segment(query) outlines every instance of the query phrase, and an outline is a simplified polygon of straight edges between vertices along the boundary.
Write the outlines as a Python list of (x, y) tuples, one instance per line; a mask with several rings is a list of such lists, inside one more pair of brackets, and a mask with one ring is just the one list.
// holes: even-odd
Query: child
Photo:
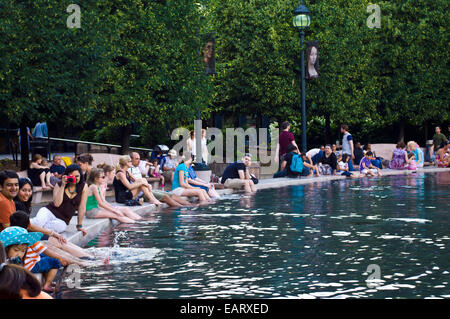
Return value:
[(42, 254), (47, 249), (43, 244), (39, 242), (43, 234), (39, 232), (28, 233), (28, 231), (21, 227), (14, 226), (4, 229), (0, 234), (0, 240), (5, 247), (7, 257), (11, 263), (22, 265), (26, 269), (34, 273), (44, 273), (45, 282), (43, 287), (43, 291), (48, 292), (54, 292), (54, 289), (51, 284), (56, 276), (58, 269), (62, 267), (60, 262), (56, 259)]
[(8, 263), (7, 262), (7, 256), (2, 242), (0, 240), (0, 300), (5, 299), (53, 299), (46, 293), (41, 291), (41, 284), (35, 276), (29, 271), (20, 266)]
[(164, 183), (165, 179), (163, 175), (161, 174), (160, 170), (160, 166), (158, 162), (158, 159), (155, 158), (150, 162), (154, 165), (150, 167), (149, 174), (148, 172), (149, 177), (158, 178), (160, 179), (161, 184), (161, 188), (164, 189)]
[(373, 166), (371, 162), (372, 156), (373, 155), (371, 151), (367, 151), (364, 156), (361, 160), (360, 165), (359, 165), (361, 177), (365, 177), (367, 174), (371, 176), (376, 176), (374, 175), (378, 174), (378, 176), (382, 176), (381, 171), (378, 167)]
[(415, 154), (412, 152), (411, 151), (408, 155), (408, 170), (415, 171), (417, 170), (417, 166), (415, 158)]
[(349, 154), (344, 153), (341, 158), (340, 156), (338, 159), (338, 166), (337, 164), (338, 171), (342, 171), (341, 175), (344, 175), (348, 177), (353, 177), (352, 173), (350, 173), (348, 163), (350, 157)]

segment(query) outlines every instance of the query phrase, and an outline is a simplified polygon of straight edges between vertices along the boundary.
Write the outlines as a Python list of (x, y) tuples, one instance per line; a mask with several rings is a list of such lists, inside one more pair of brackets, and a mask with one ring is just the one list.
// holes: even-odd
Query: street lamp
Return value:
[(302, 108), (302, 152), (306, 153), (307, 149), (306, 140), (306, 118), (305, 85), (305, 73), (304, 50), (304, 41), (305, 29), (310, 26), (310, 13), (307, 7), (304, 5), (302, 0), (301, 3), (293, 12), (294, 13), (293, 24), (297, 28), (298, 28), (301, 40), (301, 49), (302, 47), (301, 56), (301, 82), (302, 88), (301, 92)]

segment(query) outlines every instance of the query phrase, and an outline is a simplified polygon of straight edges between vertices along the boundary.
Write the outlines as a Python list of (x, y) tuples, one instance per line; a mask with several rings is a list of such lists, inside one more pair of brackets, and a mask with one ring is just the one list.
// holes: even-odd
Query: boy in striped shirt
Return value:
[[(54, 291), (52, 284), (53, 281), (56, 276), (58, 269), (62, 267), (61, 262), (56, 258), (44, 254), (47, 249), (40, 241), (36, 241), (35, 243), (31, 244), (26, 248), (26, 252), (23, 258), (23, 267), (33, 273), (40, 273), (44, 274), (45, 281), (43, 287), (43, 291), (50, 293)], [(29, 216), (24, 212), (18, 211), (11, 215), (10, 222), (11, 226), (17, 226), (27, 229), (29, 222)]]

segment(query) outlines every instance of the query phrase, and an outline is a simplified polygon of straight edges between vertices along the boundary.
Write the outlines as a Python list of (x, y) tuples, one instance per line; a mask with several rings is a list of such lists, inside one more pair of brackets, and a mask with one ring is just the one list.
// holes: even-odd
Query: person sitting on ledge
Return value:
[(436, 152), (436, 158), (435, 163), (437, 167), (443, 168), (450, 167), (450, 152), (448, 148), (448, 143), (449, 142), (446, 141), (442, 142), (439, 148)]
[(212, 183), (208, 183), (198, 177), (195, 172), (192, 166), (193, 165), (189, 165), (189, 178), (188, 182), (191, 186), (200, 188), (206, 191), (210, 197), (216, 198), (220, 198), (220, 196), (216, 191), (213, 184)]
[(50, 168), (42, 165), (41, 166), (43, 158), (40, 154), (34, 154), (27, 173), (33, 184), (33, 185), (40, 186), (45, 190), (53, 189), (53, 185), (49, 182), (52, 175), (50, 172)]
[(129, 155), (125, 155), (120, 157), (119, 162), (119, 168), (116, 173), (116, 176), (113, 182), (114, 189), (115, 193), (115, 198), (117, 203), (125, 203), (130, 200), (137, 199), (141, 191), (149, 201), (149, 202), (159, 206), (163, 203), (156, 199), (152, 192), (152, 187), (146, 180), (142, 178), (136, 180), (128, 171), (132, 164), (132, 161)]
[(76, 164), (80, 166), (82, 172), (82, 176), (84, 181), (87, 181), (88, 175), (92, 167), (93, 158), (92, 155), (85, 153), (76, 157)]
[(63, 174), (64, 174), (66, 166), (62, 165), (61, 166), (62, 159), (60, 155), (55, 155), (53, 159), (53, 162), (50, 168), (50, 172), (52, 175), (50, 178), (50, 182), (53, 186), (60, 182)]
[(325, 150), (323, 156), (320, 161), (318, 165), (319, 171), (321, 175), (334, 175), (336, 174), (337, 166), (337, 159), (336, 155), (332, 152), (331, 145), (327, 144), (325, 147)]
[(97, 168), (92, 168), (87, 182), (88, 186), (88, 196), (86, 204), (86, 218), (109, 218), (114, 219), (122, 223), (135, 223), (136, 220), (140, 220), (142, 218), (139, 215), (131, 211), (124, 212), (117, 210), (108, 203), (101, 192), (101, 188), (105, 178), (105, 174), (103, 169)]
[(365, 177), (366, 175), (375, 176), (378, 174), (378, 176), (382, 176), (381, 171), (378, 167), (374, 166), (371, 161), (373, 155), (371, 151), (367, 151), (364, 157), (361, 161), (359, 165), (359, 166), (361, 177)]
[(399, 141), (401, 142), (398, 142), (396, 148), (393, 152), (393, 154), (391, 160), (389, 164), (389, 168), (392, 169), (402, 170), (405, 169), (405, 164), (408, 162), (407, 153), (404, 149), (405, 149), (405, 144), (403, 141)]
[(249, 170), (247, 169), (251, 164), (251, 155), (248, 153), (243, 156), (241, 163), (237, 161), (228, 165), (224, 171), (223, 175), (221, 179), (221, 183), (227, 188), (239, 189), (244, 188), (245, 193), (251, 193), (256, 192), (256, 188), (250, 176)]
[(287, 147), (287, 152), (285, 155), (281, 164), (281, 170), (273, 176), (274, 178), (285, 177), (294, 178), (302, 176), (306, 176), (308, 177), (312, 176), (314, 166), (309, 163), (308, 160), (304, 154), (300, 154), (298, 149), (295, 145), (291, 144)]
[(192, 153), (186, 152), (182, 161), (176, 168), (174, 173), (172, 185), (172, 193), (178, 196), (198, 197), (200, 203), (204, 203), (211, 200), (211, 199), (205, 190), (200, 188), (194, 187), (189, 184), (189, 167), (192, 163)]

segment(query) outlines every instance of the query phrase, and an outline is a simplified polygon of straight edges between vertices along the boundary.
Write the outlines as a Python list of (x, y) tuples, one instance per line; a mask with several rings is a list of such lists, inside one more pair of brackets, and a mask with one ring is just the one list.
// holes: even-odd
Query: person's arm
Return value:
[(353, 140), (349, 140), (349, 143), (351, 151), (351, 160), (354, 160), (355, 159), (354, 152), (354, 147)]
[(418, 152), (419, 155), (417, 156), (419, 157), (418, 162), (421, 163), (419, 162), (424, 162), (423, 153), (422, 152)]
[(35, 225), (30, 222), (28, 227), (27, 230), (29, 230), (31, 232), (40, 232), (45, 235), (56, 238), (60, 243), (66, 243), (67, 241), (64, 236), (61, 235), (51, 230)]
[(53, 191), (53, 202), (56, 207), (58, 207), (62, 204), (64, 196), (66, 181), (66, 176), (63, 176), (61, 182), (62, 183), (60, 187), (59, 184), (56, 184)]
[(142, 181), (137, 181), (131, 184), (129, 182), (124, 172), (119, 172), (118, 171), (117, 176), (121, 182), (122, 182), (124, 186), (130, 190), (140, 187), (142, 185)]
[(80, 206), (79, 204), (78, 211), (78, 221), (77, 226), (77, 230), (82, 232), (84, 237), (87, 233), (86, 230), (85, 230), (80, 226), (78, 226), (78, 225), (82, 225), (82, 222), (84, 218), (86, 212), (86, 208), (87, 198), (88, 188), (86, 184), (85, 185), (82, 192)]
[(112, 212), (115, 212), (114, 208), (110, 205), (108, 203), (105, 199), (102, 193), (101, 195), (96, 185), (92, 184), (93, 185), (89, 186), (89, 189), (95, 197), (97, 201), (99, 207)]
[(275, 153), (275, 157), (274, 159), (275, 163), (278, 163), (279, 159), (279, 153), (280, 145), (278, 142), (276, 148)]

